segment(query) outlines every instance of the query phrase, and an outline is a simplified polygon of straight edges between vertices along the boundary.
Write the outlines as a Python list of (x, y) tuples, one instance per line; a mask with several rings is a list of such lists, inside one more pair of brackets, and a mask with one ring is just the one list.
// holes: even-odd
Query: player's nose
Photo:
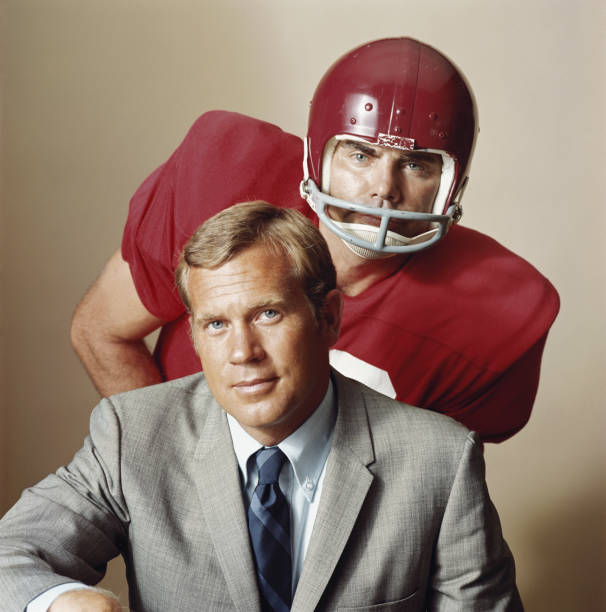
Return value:
[(384, 207), (395, 208), (400, 201), (402, 196), (402, 182), (403, 178), (399, 170), (399, 165), (396, 161), (387, 157), (378, 160), (375, 165), (372, 179), (373, 181), (371, 198), (377, 207)]

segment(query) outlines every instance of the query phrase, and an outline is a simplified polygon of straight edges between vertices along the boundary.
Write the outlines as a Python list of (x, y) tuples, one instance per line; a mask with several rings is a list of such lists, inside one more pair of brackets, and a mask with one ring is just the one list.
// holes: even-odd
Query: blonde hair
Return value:
[(255, 245), (263, 244), (278, 257), (285, 257), (291, 262), (293, 278), (298, 281), (319, 320), (324, 299), (329, 291), (336, 288), (336, 274), (327, 244), (317, 228), (299, 212), (291, 209), (276, 207), (264, 201), (253, 201), (233, 205), (210, 218), (198, 228), (183, 248), (175, 274), (175, 280), (181, 298), (188, 311), (192, 312), (188, 288), (189, 269), (193, 268), (214, 269), (224, 264), (240, 252)]

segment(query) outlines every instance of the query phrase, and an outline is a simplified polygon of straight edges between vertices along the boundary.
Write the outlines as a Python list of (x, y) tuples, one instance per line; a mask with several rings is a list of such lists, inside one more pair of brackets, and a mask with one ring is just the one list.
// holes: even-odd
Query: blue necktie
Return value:
[(284, 612), (290, 610), (292, 599), (291, 590), (292, 570), (290, 532), (290, 511), (288, 502), (279, 487), (278, 478), (286, 457), (278, 447), (259, 449), (255, 456), (259, 476), (258, 483), (253, 493), (248, 512), (248, 522), (251, 541), (256, 564), (258, 583), (264, 612)]

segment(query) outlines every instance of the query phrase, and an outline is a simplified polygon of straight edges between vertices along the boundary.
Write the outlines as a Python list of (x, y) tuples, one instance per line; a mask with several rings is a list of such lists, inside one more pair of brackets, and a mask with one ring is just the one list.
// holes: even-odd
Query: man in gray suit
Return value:
[[(138, 611), (261, 610), (521, 610), (513, 562), (485, 485), (482, 452), (477, 436), (447, 417), (398, 403), (330, 370), (328, 352), (338, 337), (343, 300), (326, 244), (316, 228), (297, 212), (258, 202), (234, 206), (209, 219), (186, 245), (177, 272), (178, 289), (191, 317), (192, 336), (205, 373), (103, 399), (91, 415), (90, 434), (72, 462), (27, 491), (0, 523), (0, 590), (3, 611), (121, 610), (112, 596), (85, 587), (101, 580), (108, 560), (121, 553), (126, 563), (131, 608)], [(267, 466), (278, 456), (274, 477), (267, 477)]]

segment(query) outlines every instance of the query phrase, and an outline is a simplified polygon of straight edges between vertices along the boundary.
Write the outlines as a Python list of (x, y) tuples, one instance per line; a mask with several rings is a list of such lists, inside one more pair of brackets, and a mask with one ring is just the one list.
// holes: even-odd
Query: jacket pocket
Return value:
[(365, 611), (370, 612), (410, 612), (421, 609), (420, 606), (422, 603), (418, 590), (406, 597), (395, 601), (387, 602), (366, 606), (354, 607), (343, 607), (339, 606), (336, 610), (343, 612), (361, 612)]

